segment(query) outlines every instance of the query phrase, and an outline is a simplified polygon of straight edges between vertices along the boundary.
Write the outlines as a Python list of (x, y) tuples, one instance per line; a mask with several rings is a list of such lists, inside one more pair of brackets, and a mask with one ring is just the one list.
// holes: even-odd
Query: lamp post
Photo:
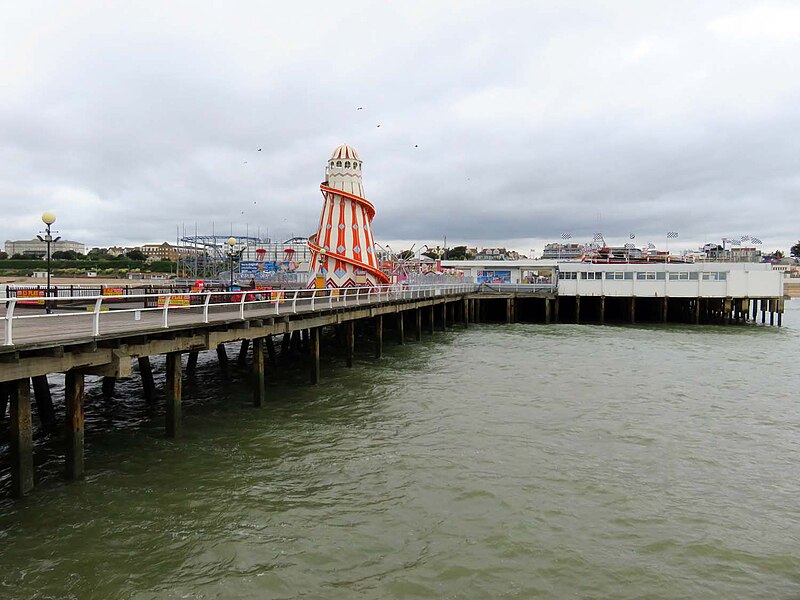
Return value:
[(60, 236), (52, 238), (51, 226), (56, 220), (56, 216), (53, 212), (47, 211), (42, 214), (41, 218), (45, 226), (44, 237), (37, 235), (38, 239), (46, 243), (47, 275), (47, 285), (45, 303), (46, 314), (50, 314), (52, 311), (49, 299), (51, 295), (51, 245), (57, 242), (60, 238)]
[(232, 289), (234, 282), (234, 257), (236, 253), (235, 248), (237, 241), (235, 237), (229, 237), (226, 242), (229, 247), (230, 269), (230, 286)]

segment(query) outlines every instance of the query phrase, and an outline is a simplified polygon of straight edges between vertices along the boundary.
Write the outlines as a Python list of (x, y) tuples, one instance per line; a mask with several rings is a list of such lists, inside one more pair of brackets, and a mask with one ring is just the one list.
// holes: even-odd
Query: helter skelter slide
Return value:
[(325, 181), (320, 185), (324, 200), (318, 231), (308, 239), (312, 256), (310, 268), (311, 278), (308, 287), (317, 287), (321, 284), (329, 288), (370, 287), (388, 283), (390, 278), (379, 269), (370, 225), (375, 213), (373, 205), (365, 199), (361, 175), (362, 162), (357, 152), (350, 145), (340, 145), (333, 152), (327, 164)]

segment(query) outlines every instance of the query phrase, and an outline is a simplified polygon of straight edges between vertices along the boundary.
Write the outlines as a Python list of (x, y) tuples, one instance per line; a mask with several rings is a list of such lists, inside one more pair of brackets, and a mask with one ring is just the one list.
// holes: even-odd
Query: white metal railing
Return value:
[(541, 292), (554, 291), (557, 287), (557, 282), (550, 283), (537, 283), (527, 284), (505, 283), (484, 283), (480, 285), (479, 291), (494, 292)]
[[(48, 300), (56, 307), (61, 306), (48, 315), (45, 311), (44, 298), (6, 298), (6, 311), (0, 318), (3, 324), (3, 346), (13, 346), (15, 336), (24, 338), (25, 343), (72, 337), (98, 336), (108, 333), (128, 333), (143, 329), (164, 328), (181, 325), (206, 324), (216, 320), (227, 320), (277, 316), (331, 310), (344, 307), (375, 305), (389, 302), (434, 297), (460, 295), (476, 291), (479, 286), (469, 283), (453, 284), (411, 285), (399, 284), (372, 287), (329, 289), (211, 291), (180, 293), (174, 292), (143, 294), (80, 296), (68, 296)], [(85, 311), (65, 310), (62, 306), (71, 303), (85, 304)], [(26, 307), (36, 303), (34, 310), (41, 308), (41, 312), (30, 312)], [(122, 307), (109, 309), (115, 303)], [(25, 311), (18, 310), (25, 305)]]

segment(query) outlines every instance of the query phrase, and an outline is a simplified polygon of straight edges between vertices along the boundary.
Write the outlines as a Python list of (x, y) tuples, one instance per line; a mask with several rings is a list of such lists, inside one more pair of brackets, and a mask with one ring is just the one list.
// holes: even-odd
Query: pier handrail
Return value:
[[(44, 308), (44, 298), (12, 297), (6, 299), (6, 312), (0, 318), (4, 321), (2, 347), (15, 346), (14, 337), (25, 323), (46, 324), (41, 335), (32, 339), (29, 334), (25, 342), (32, 343), (57, 339), (62, 331), (76, 337), (95, 337), (114, 332), (122, 334), (133, 333), (145, 329), (167, 328), (180, 325), (206, 325), (214, 321), (244, 320), (248, 318), (275, 317), (281, 315), (281, 305), (293, 314), (327, 311), (340, 307), (383, 304), (394, 301), (458, 295), (476, 291), (478, 286), (471, 283), (416, 285), (396, 284), (347, 288), (320, 288), (287, 290), (249, 289), (226, 291), (173, 292), (114, 295), (87, 295), (64, 296), (46, 301), (55, 307), (51, 313), (21, 314), (18, 305), (25, 306), (35, 303)], [(87, 310), (83, 311), (57, 309), (67, 303), (78, 303)], [(70, 325), (82, 319), (90, 318), (87, 327)], [(138, 305), (133, 307), (121, 307), (132, 303)], [(152, 313), (155, 317), (142, 318)]]

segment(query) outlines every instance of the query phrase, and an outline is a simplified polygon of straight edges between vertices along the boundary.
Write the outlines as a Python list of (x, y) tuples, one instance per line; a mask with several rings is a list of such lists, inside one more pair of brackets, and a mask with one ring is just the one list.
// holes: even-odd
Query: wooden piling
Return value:
[(404, 312), (400, 310), (397, 314), (397, 340), (399, 345), (404, 345)]
[(284, 333), (282, 337), (281, 348), (281, 357), (282, 361), (285, 361), (289, 355), (292, 335), (288, 333)]
[(65, 381), (65, 410), (66, 414), (65, 425), (66, 442), (65, 457), (65, 473), (67, 478), (73, 480), (81, 478), (84, 472), (84, 401), (85, 377), (82, 371), (72, 369), (66, 372)]
[(264, 338), (264, 343), (266, 347), (267, 355), (270, 363), (273, 367), (277, 365), (277, 359), (276, 352), (272, 335), (270, 334)]
[(247, 362), (247, 354), (249, 349), (250, 341), (249, 339), (245, 339), (241, 341), (240, 350), (238, 356), (238, 363), (239, 367), (245, 367)]
[(600, 299), (600, 323), (603, 324), (605, 323), (605, 296), (601, 294)]
[(764, 298), (760, 299), (761, 319), (761, 325), (765, 324), (766, 320), (766, 302)]
[(265, 338), (255, 338), (253, 341), (253, 365), (252, 369), (253, 381), (253, 402), (255, 407), (264, 407), (266, 400), (265, 377), (265, 367), (264, 352)]
[(559, 320), (559, 304), (560, 304), (558, 296), (556, 296), (553, 300), (553, 322), (558, 324)]
[(187, 375), (191, 376), (195, 375), (197, 362), (198, 360), (199, 352), (195, 350), (188, 353), (186, 371)]
[(6, 382), (0, 382), (0, 424), (4, 421), (6, 417), (8, 407), (8, 403), (10, 391), (10, 384)]
[(353, 366), (354, 356), (355, 326), (355, 322), (352, 320), (344, 323), (345, 331), (346, 361), (346, 366), (350, 368)]
[(315, 327), (308, 330), (308, 340), (310, 363), (310, 378), (311, 384), (315, 385), (319, 383), (320, 379), (320, 327)]
[(12, 494), (16, 497), (21, 497), (28, 493), (34, 486), (32, 432), (30, 395), (30, 380), (26, 378), (10, 382), (10, 439), (11, 461), (11, 476)]
[(375, 329), (375, 345), (374, 352), (375, 358), (382, 358), (383, 338), (383, 315), (378, 315), (374, 317)]
[(552, 309), (553, 299), (549, 298), (545, 298), (545, 324), (551, 324), (552, 318)]
[(770, 321), (770, 326), (774, 326), (775, 322), (775, 313), (776, 303), (774, 299), (770, 299), (769, 301)]
[(228, 357), (225, 346), (224, 344), (217, 344), (216, 351), (220, 368), (222, 375), (226, 379), (230, 377), (230, 370)]
[(635, 324), (636, 322), (636, 297), (632, 296), (629, 301), (630, 305), (630, 320), (631, 324)]
[(418, 308), (414, 311), (415, 325), (415, 337), (416, 341), (422, 341), (422, 309)]
[(663, 296), (661, 304), (661, 319), (662, 323), (666, 323), (668, 318), (668, 298)]
[(116, 377), (110, 376), (104, 376), (102, 379), (102, 395), (106, 398), (112, 398), (115, 393)]
[(139, 370), (142, 383), (143, 393), (144, 397), (147, 402), (154, 402), (156, 395), (156, 390), (152, 371), (151, 362), (149, 356), (140, 356), (138, 359)]
[(441, 328), (443, 332), (447, 330), (447, 305), (446, 301), (441, 304)]
[(435, 323), (435, 307), (432, 303), (429, 307), (429, 314), (428, 325), (429, 333), (432, 334), (434, 333)]
[(174, 439), (180, 435), (181, 421), (182, 377), (181, 352), (171, 352), (166, 354), (166, 380), (165, 385), (166, 407), (166, 435)]
[(50, 432), (55, 428), (56, 422), (55, 410), (53, 404), (52, 397), (47, 375), (41, 375), (32, 377), (34, 396), (37, 408), (37, 413), (43, 429)]
[(513, 307), (513, 299), (509, 297), (506, 300), (506, 324), (512, 323)]
[(575, 295), (575, 320), (576, 324), (580, 324), (580, 296)]

